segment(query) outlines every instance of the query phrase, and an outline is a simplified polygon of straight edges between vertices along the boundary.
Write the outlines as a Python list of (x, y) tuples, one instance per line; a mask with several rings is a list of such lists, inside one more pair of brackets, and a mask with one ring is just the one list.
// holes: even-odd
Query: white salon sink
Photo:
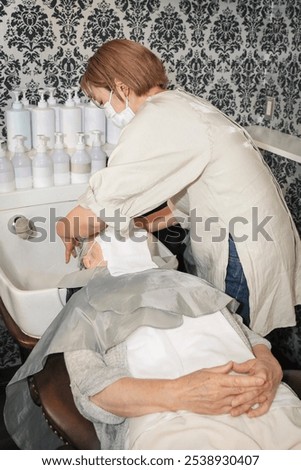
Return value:
[[(55, 231), (55, 225), (57, 218), (64, 216), (77, 204), (77, 198), (85, 191), (86, 185), (76, 185), (57, 188), (37, 189), (4, 194), (0, 194), (0, 296), (9, 314), (23, 332), (30, 336), (39, 338), (60, 311), (65, 303), (66, 290), (57, 287), (61, 278), (66, 274), (78, 269), (76, 260), (72, 259), (69, 264), (65, 264), (64, 255), (64, 246)], [(21, 215), (34, 220), (38, 235), (33, 241), (24, 240), (9, 231), (8, 222), (16, 215)]]

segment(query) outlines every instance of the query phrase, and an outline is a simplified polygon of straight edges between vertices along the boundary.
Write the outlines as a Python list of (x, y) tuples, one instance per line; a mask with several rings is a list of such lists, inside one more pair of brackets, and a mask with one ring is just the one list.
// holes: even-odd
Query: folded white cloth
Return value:
[(96, 241), (100, 244), (104, 258), (107, 262), (107, 268), (112, 276), (117, 276), (128, 273), (140, 272), (148, 269), (159, 268), (152, 260), (151, 254), (148, 245), (148, 233), (143, 229), (136, 229), (130, 232), (128, 236), (120, 236), (120, 234), (115, 232), (113, 227), (108, 227), (100, 236), (96, 237)]

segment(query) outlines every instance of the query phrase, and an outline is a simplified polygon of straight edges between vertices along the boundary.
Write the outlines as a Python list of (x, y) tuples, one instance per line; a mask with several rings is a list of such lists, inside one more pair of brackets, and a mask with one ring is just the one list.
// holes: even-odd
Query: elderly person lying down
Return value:
[[(111, 232), (110, 240), (104, 240), (99, 236), (83, 260), (84, 265), (95, 268), (87, 285), (73, 296), (39, 342), (26, 362), (8, 385), (5, 419), (8, 430), (21, 448), (53, 448), (54, 444), (28, 398), (26, 377), (40, 370), (49, 354), (63, 351), (70, 378), (72, 392), (79, 411), (94, 424), (102, 449), (301, 449), (301, 402), (290, 388), (281, 382), (282, 374), (280, 366), (270, 351), (268, 342), (248, 329), (235, 314), (230, 313), (234, 303), (231, 298), (198, 277), (157, 266), (156, 257), (151, 258), (147, 239), (118, 241)], [(27, 423), (34, 430), (29, 441), (24, 427)], [(118, 263), (119, 252), (124, 254)]]

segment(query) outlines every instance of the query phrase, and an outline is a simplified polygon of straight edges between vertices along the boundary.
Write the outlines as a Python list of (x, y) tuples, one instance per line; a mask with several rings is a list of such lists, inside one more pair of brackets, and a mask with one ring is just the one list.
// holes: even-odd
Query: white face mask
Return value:
[(117, 127), (121, 128), (125, 126), (132, 120), (135, 115), (134, 113), (129, 106), (127, 97), (126, 100), (126, 106), (124, 110), (120, 112), (116, 112), (111, 103), (112, 96), (113, 92), (111, 90), (109, 101), (105, 103), (103, 107), (105, 112), (106, 117), (112, 121)]

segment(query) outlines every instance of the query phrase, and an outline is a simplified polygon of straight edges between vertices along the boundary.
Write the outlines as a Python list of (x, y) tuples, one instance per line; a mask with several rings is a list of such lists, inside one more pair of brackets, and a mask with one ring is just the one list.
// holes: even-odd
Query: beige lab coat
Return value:
[(119, 142), (110, 157), (108, 167), (91, 176), (89, 188), (79, 201), (82, 206), (87, 207), (121, 232), (126, 230), (132, 218), (142, 214), (166, 201), (171, 201), (180, 224), (190, 227), (191, 250), (195, 260), (197, 274), (224, 291), (228, 254), (228, 237), (230, 232), (234, 238), (250, 292), (250, 327), (259, 334), (265, 335), (275, 328), (295, 325), (294, 305), (301, 303), (301, 256), (300, 239), (279, 187), (251, 138), (243, 129), (206, 101), (179, 90), (164, 91), (147, 99), (134, 118), (122, 131)]

